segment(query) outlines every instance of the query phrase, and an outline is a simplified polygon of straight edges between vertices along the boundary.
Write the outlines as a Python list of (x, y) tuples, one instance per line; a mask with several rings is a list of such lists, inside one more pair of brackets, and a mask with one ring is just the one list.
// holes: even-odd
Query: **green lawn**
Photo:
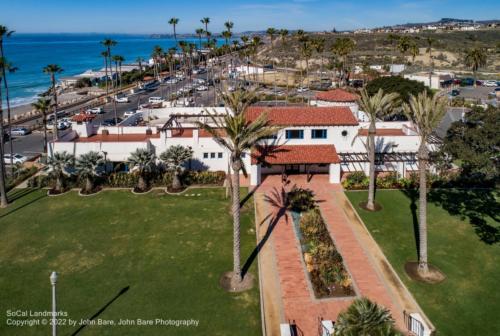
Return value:
[[(79, 197), (76, 192), (56, 197), (46, 197), (44, 191), (34, 191), (22, 196), (8, 208), (0, 211), (0, 310), (1, 314), (0, 335), (46, 335), (50, 333), (49, 326), (7, 327), (6, 310), (46, 311), (51, 309), (51, 294), (49, 275), (52, 270), (59, 271), (58, 294), (58, 309), (67, 312), (70, 319), (87, 319), (100, 312), (97, 318), (117, 321), (125, 319), (199, 320), (199, 327), (151, 326), (87, 326), (77, 335), (261, 335), (258, 280), (253, 290), (240, 294), (230, 294), (220, 288), (218, 282), (221, 274), (232, 269), (232, 223), (223, 189), (199, 189), (187, 191), (201, 197), (172, 196), (154, 192), (139, 196), (127, 191), (107, 191), (91, 197)], [(242, 263), (250, 255), (255, 245), (253, 200), (245, 204), (242, 216)], [(72, 335), (79, 327), (60, 326), (60, 335)], [(255, 261), (250, 271), (257, 276)]]
[(366, 199), (366, 192), (347, 192), (347, 195), (391, 263), (436, 327), (439, 335), (500, 335), (500, 239), (500, 231), (498, 194), (486, 191), (436, 190), (429, 194), (428, 218), (429, 244), (429, 260), (446, 274), (447, 279), (438, 285), (431, 285), (414, 282), (406, 276), (403, 266), (406, 261), (417, 259), (411, 198), (415, 199), (418, 205), (418, 195), (407, 196), (403, 191), (378, 191), (375, 198), (383, 207), (382, 212), (370, 213), (359, 208), (359, 202)]

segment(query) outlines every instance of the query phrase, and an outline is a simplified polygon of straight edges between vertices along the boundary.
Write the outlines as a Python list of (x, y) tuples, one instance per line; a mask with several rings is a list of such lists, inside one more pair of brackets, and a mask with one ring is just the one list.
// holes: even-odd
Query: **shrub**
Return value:
[(353, 173), (348, 175), (346, 179), (342, 182), (343, 187), (347, 189), (362, 189), (367, 188), (369, 183), (369, 178), (363, 173), (365, 172), (355, 172)]
[(287, 192), (287, 197), (290, 210), (298, 212), (302, 212), (310, 210), (315, 208), (316, 204), (313, 191), (308, 189), (300, 188), (294, 186), (291, 191)]
[(6, 180), (6, 191), (8, 191), (12, 189), (17, 185), (21, 183), (21, 182), (34, 175), (38, 172), (38, 168), (34, 166), (28, 168), (21, 167), (17, 167), (13, 177)]
[(397, 188), (399, 186), (398, 181), (398, 177), (397, 173), (393, 172), (391, 172), (387, 174), (376, 178), (376, 186), (381, 189)]

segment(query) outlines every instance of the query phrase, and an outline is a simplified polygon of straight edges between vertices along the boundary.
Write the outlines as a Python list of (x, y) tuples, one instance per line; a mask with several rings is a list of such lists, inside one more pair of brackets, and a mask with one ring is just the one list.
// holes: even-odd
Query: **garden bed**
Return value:
[(302, 255), (316, 299), (317, 298), (324, 298), (354, 296), (355, 294), (352, 283), (352, 279), (345, 267), (342, 257), (336, 248), (327, 228), (319, 209), (315, 208), (303, 213), (294, 213), (293, 217), (294, 227), (300, 242)]

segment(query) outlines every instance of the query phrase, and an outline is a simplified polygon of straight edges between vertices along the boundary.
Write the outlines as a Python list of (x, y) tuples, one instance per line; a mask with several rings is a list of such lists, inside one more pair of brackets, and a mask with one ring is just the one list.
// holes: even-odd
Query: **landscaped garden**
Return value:
[(446, 279), (438, 284), (429, 284), (413, 281), (406, 274), (404, 268), (406, 261), (417, 261), (416, 241), (418, 210), (418, 191), (379, 190), (376, 194), (376, 201), (382, 206), (382, 210), (377, 212), (369, 212), (360, 208), (359, 203), (366, 200), (368, 194), (364, 191), (347, 192), (348, 197), (402, 280), (406, 284), (437, 329), (439, 335), (500, 335), (500, 292), (498, 286), (500, 279), (500, 206), (498, 193), (490, 190), (431, 189), (428, 196), (428, 226), (429, 262), (436, 266), (446, 275)]
[[(252, 290), (241, 293), (229, 293), (219, 286), (219, 277), (232, 267), (232, 222), (229, 210), (230, 203), (222, 188), (190, 189), (179, 195), (166, 195), (164, 191), (156, 190), (144, 195), (135, 195), (127, 191), (104, 191), (91, 197), (81, 197), (74, 191), (61, 196), (47, 197), (47, 190), (15, 190), (10, 197), (16, 199), (8, 208), (0, 210), (0, 310), (3, 316), (0, 325), (0, 334), (13, 335), (37, 335), (50, 333), (50, 326), (7, 327), (7, 310), (51, 311), (51, 288), (49, 278), (51, 270), (59, 273), (57, 288), (58, 311), (65, 311), (70, 319), (114, 320), (117, 324), (120, 319), (200, 320), (197, 327), (177, 326), (87, 326), (79, 331), (80, 326), (60, 325), (58, 334), (63, 335), (138, 335), (202, 335), (261, 335), (258, 280)], [(255, 246), (253, 201), (249, 199), (243, 207), (241, 224), (242, 262), (246, 260)], [(257, 277), (255, 262), (249, 270)]]

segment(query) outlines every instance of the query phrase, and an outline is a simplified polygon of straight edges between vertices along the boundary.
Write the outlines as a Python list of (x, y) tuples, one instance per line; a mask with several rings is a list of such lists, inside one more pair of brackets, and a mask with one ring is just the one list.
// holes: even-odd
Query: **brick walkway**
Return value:
[[(345, 309), (352, 302), (352, 298), (336, 298), (319, 300), (315, 298), (304, 268), (299, 243), (293, 230), (291, 217), (287, 222), (283, 216), (272, 230), (269, 248), (273, 249), (280, 289), (281, 289), (282, 322), (295, 322), (299, 330), (304, 336), (318, 335), (319, 318), (330, 320), (335, 320), (340, 311)], [(345, 264), (353, 279), (354, 286), (358, 296), (365, 296), (390, 309), (393, 316), (396, 320), (398, 327), (403, 331), (403, 309), (394, 296), (392, 292), (364, 248), (357, 236), (338, 199), (339, 195), (343, 195), (340, 185), (333, 185), (328, 183), (328, 175), (317, 175), (308, 183), (303, 176), (292, 176), (290, 186), (294, 185), (306, 187), (314, 191), (319, 202), (320, 209), (337, 248), (343, 257)], [(255, 192), (270, 195), (273, 190), (279, 190), (282, 185), (280, 176), (268, 176)], [(266, 209), (267, 213), (273, 211), (271, 205), (266, 202), (261, 201), (258, 206)], [(269, 336), (277, 333), (274, 328), (268, 331)]]

